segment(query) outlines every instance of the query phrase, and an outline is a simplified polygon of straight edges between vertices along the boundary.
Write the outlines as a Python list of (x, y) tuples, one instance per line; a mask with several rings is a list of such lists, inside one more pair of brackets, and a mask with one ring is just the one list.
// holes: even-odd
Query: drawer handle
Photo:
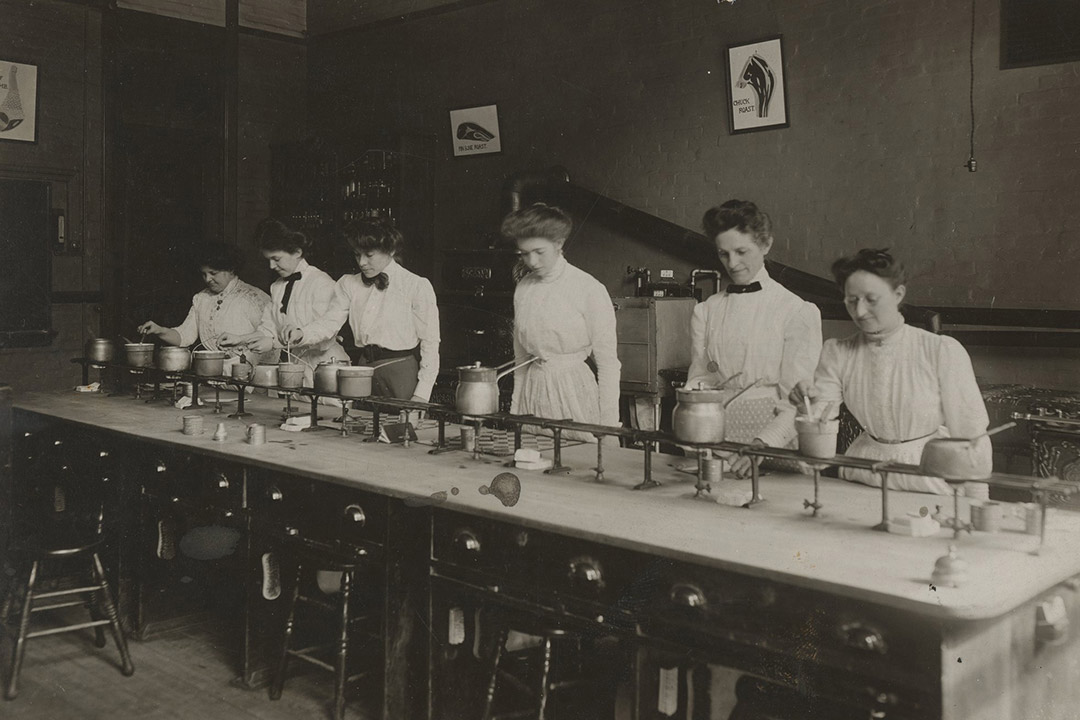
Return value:
[(159, 460), (156, 466), (156, 473), (163, 473), (167, 471), (167, 467), (165, 463)]
[(884, 655), (887, 651), (887, 645), (881, 632), (870, 626), (860, 622), (852, 622), (840, 626), (839, 631), (840, 640), (848, 647), (863, 651)]
[(270, 501), (275, 502), (279, 502), (283, 499), (283, 495), (281, 491), (275, 486), (271, 486), (267, 491), (267, 496)]
[(594, 588), (601, 588), (604, 584), (601, 566), (592, 558), (582, 557), (570, 561), (568, 575), (572, 583), (580, 585), (590, 586)]
[(283, 530), (286, 536), (294, 537), (299, 535), (299, 531), (295, 528), (290, 526), (286, 526)]
[(217, 487), (220, 489), (229, 489), (229, 481), (227, 477), (224, 473), (219, 472), (217, 475)]
[(362, 508), (358, 505), (353, 504), (346, 507), (345, 512), (345, 519), (350, 522), (363, 526), (367, 520)]
[(481, 550), (481, 544), (479, 539), (469, 530), (459, 530), (454, 537), (454, 545), (463, 551), (468, 553), (479, 554)]
[(678, 583), (672, 586), (669, 596), (672, 603), (689, 608), (704, 608), (707, 604), (706, 597), (703, 591), (695, 585), (688, 583)]

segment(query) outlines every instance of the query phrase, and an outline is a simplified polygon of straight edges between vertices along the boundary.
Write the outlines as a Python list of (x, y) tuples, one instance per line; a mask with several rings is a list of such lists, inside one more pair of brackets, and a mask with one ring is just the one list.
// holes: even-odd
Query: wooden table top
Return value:
[[(963, 534), (957, 543), (960, 555), (968, 561), (970, 578), (961, 588), (932, 587), (930, 579), (936, 559), (946, 553), (953, 532), (943, 529), (936, 536), (917, 538), (871, 530), (881, 517), (880, 490), (830, 478), (821, 479), (821, 515), (814, 519), (803, 507), (803, 499), (814, 497), (811, 477), (778, 473), (763, 475), (760, 488), (766, 501), (746, 509), (693, 499), (694, 476), (674, 470), (687, 458), (653, 454), (653, 475), (663, 486), (641, 492), (630, 489), (642, 480), (644, 454), (638, 450), (604, 447), (605, 483), (595, 483), (596, 445), (579, 445), (563, 449), (563, 463), (574, 469), (569, 475), (548, 476), (539, 471), (513, 470), (523, 485), (518, 503), (508, 508), (495, 496), (481, 492), (503, 468), (504, 457), (484, 456), (479, 460), (461, 451), (429, 456), (430, 444), (394, 445), (362, 442), (361, 436), (342, 437), (336, 432), (294, 433), (277, 429), (282, 400), (248, 399), (254, 418), (230, 419), (207, 408), (178, 410), (163, 403), (148, 404), (132, 398), (70, 393), (28, 393), (17, 397), (14, 407), (154, 443), (176, 446), (220, 458), (335, 483), (621, 547), (869, 601), (944, 619), (972, 619), (997, 617), (1080, 572), (1080, 514), (1050, 509), (1045, 544), (1037, 556), (1038, 536), (1022, 533), (1019, 519), (1006, 519), (1003, 532)], [(951, 516), (952, 497), (890, 491), (892, 517), (939, 505)], [(244, 443), (244, 427), (251, 421), (266, 423), (267, 445), (253, 446)], [(180, 418), (193, 412), (205, 416), (204, 435), (183, 436)], [(228, 433), (225, 443), (210, 440), (217, 422), (225, 422)], [(961, 498), (961, 518), (967, 519), (966, 499)], [(423, 431), (420, 440), (434, 439), (434, 431)], [(334, 408), (323, 408), (323, 418), (334, 417)]]

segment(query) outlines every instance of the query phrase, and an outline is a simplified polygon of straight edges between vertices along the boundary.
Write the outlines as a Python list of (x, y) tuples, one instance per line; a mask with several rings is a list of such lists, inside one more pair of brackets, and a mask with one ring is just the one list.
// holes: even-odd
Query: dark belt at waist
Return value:
[(376, 345), (366, 345), (359, 348), (360, 353), (369, 362), (375, 362), (380, 360), (398, 358), (414, 355), (418, 354), (419, 345), (413, 348), (404, 350), (392, 350)]
[(903, 440), (889, 439), (882, 439), (873, 435), (867, 431), (866, 433), (871, 439), (880, 444), (893, 445), (897, 445), (911, 442), (932, 437), (937, 434), (938, 430), (934, 430), (934, 431), (925, 435)]

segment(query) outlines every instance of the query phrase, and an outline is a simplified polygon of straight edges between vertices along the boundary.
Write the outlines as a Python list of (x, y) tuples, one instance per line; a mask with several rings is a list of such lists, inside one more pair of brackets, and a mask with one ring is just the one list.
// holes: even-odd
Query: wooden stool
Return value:
[[(34, 487), (30, 495), (34, 499), (19, 511), (24, 513), (13, 543), (12, 556), (18, 566), (16, 575), (0, 609), (0, 628), (5, 630), (13, 607), (17, 606), (18, 631), (15, 635), (11, 668), (4, 695), (9, 700), (17, 698), (19, 677), (28, 639), (94, 627), (96, 646), (105, 647), (104, 628), (108, 626), (121, 657), (123, 675), (132, 676), (134, 669), (112, 595), (99, 555), (99, 548), (103, 545), (107, 499), (114, 483), (109, 478), (108, 452), (101, 450), (88, 453), (61, 451), (62, 441), (52, 442), (53, 454), (36, 457), (26, 471), (35, 475), (25, 480)], [(30, 631), (32, 613), (83, 605), (90, 611), (90, 621)], [(47, 578), (44, 573), (53, 565), (63, 565), (65, 571)], [(51, 580), (56, 587), (42, 591)], [(81, 570), (74, 570), (75, 563), (81, 563)]]
[[(540, 637), (541, 669), (533, 690), (528, 688), (528, 684), (520, 682), (517, 678), (503, 671), (505, 677), (521, 688), (534, 693), (533, 703), (530, 707), (493, 715), (493, 705), (500, 674), (500, 665), (507, 652), (505, 646), (510, 629), (506, 624), (500, 627), (496, 642), (491, 672), (488, 679), (483, 711), (481, 716), (482, 720), (510, 720), (514, 718), (534, 717), (538, 720), (547, 720), (548, 703), (551, 693), (583, 684), (583, 680), (576, 677), (568, 680), (552, 681), (552, 658), (554, 642), (573, 642), (579, 657), (581, 647), (581, 638), (579, 634), (559, 627), (544, 627), (534, 633)], [(530, 647), (515, 652), (521, 652), (534, 649)], [(575, 674), (580, 674), (580, 666)]]
[[(350, 598), (354, 592), (357, 571), (361, 569), (366, 561), (366, 551), (354, 548), (346, 551), (328, 546), (319, 546), (300, 540), (292, 539), (292, 548), (285, 551), (285, 555), (296, 562), (295, 578), (289, 598), (289, 608), (283, 632), (280, 657), (272, 678), (270, 700), (277, 700), (281, 697), (289, 658), (294, 657), (336, 674), (333, 715), (335, 720), (343, 720), (346, 685), (364, 676), (366, 671), (347, 676), (347, 666), (351, 625), (369, 619), (368, 615), (350, 616)], [(336, 639), (333, 643), (297, 649), (290, 648), (298, 602), (335, 614), (338, 618)], [(304, 568), (315, 569), (341, 573), (340, 592), (333, 600), (307, 596), (300, 592)], [(335, 650), (333, 664), (316, 657), (315, 652)]]

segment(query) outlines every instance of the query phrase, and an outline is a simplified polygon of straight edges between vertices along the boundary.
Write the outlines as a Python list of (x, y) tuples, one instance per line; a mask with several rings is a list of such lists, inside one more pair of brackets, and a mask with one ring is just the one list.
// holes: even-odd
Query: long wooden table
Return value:
[[(1080, 516), (1050, 510), (1044, 547), (1035, 555), (1039, 537), (1023, 533), (1015, 522), (1004, 532), (964, 534), (955, 544), (969, 565), (969, 579), (959, 588), (939, 587), (930, 582), (934, 565), (953, 540), (949, 529), (931, 537), (915, 538), (871, 530), (880, 517), (880, 495), (876, 489), (822, 478), (820, 517), (811, 518), (802, 501), (814, 495), (810, 477), (772, 473), (761, 478), (765, 503), (741, 509), (692, 498), (694, 477), (674, 468), (685, 459), (655, 455), (653, 473), (663, 486), (643, 492), (630, 489), (642, 479), (642, 453), (628, 449), (604, 449), (605, 483), (594, 481), (595, 445), (565, 447), (562, 460), (573, 472), (559, 476), (520, 470), (521, 498), (510, 507), (486, 491), (505, 459), (454, 452), (431, 456), (424, 441), (406, 447), (340, 437), (337, 432), (292, 433), (277, 429), (280, 400), (248, 400), (255, 417), (236, 421), (205, 409), (181, 410), (122, 397), (69, 393), (35, 393), (16, 397), (16, 412), (51, 418), (145, 444), (171, 447), (239, 464), (356, 488), (419, 506), (563, 536), (589, 544), (620, 549), (894, 611), (934, 629), (940, 639), (940, 657), (926, 660), (940, 665), (942, 718), (1036, 717), (1033, 708), (1042, 708), (1041, 717), (1069, 717), (1080, 693), (1066, 678), (1080, 670), (1075, 630), (1052, 647), (1035, 636), (1039, 604), (1048, 594), (1064, 596), (1073, 626), (1080, 621), (1075, 579), (1080, 573)], [(892, 513), (952, 511), (952, 498), (895, 492), (889, 501)], [(202, 436), (181, 434), (181, 417), (191, 413), (204, 415), (208, 428)], [(267, 424), (267, 444), (253, 447), (244, 441), (246, 425), (253, 420)], [(210, 440), (218, 421), (225, 423), (229, 438), (221, 443)]]

